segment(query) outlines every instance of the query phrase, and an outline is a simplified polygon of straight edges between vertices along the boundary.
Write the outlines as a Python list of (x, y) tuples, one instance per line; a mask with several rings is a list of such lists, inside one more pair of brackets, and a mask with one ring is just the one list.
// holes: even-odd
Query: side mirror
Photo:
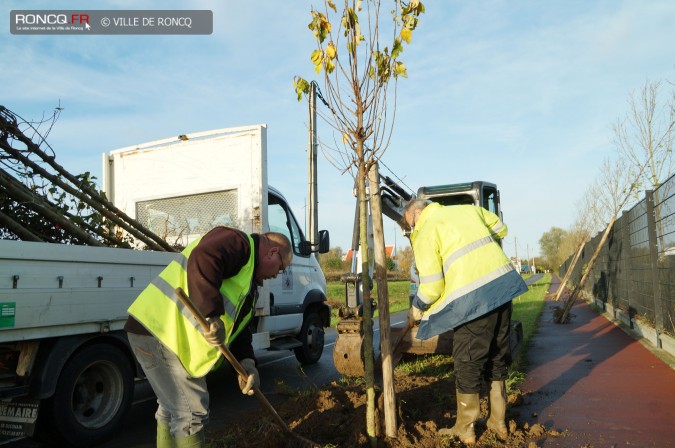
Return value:
[(330, 241), (329, 234), (328, 230), (322, 230), (320, 231), (319, 232), (319, 250), (318, 248), (319, 253), (325, 253), (329, 252), (330, 248)]
[[(310, 241), (304, 241), (300, 243), (299, 248), (300, 254), (304, 256), (308, 256), (314, 252), (325, 253), (329, 252), (330, 248), (330, 244), (329, 233), (327, 230), (320, 230), (319, 233), (319, 240), (318, 244), (313, 245)], [(318, 245), (318, 250), (314, 247)]]

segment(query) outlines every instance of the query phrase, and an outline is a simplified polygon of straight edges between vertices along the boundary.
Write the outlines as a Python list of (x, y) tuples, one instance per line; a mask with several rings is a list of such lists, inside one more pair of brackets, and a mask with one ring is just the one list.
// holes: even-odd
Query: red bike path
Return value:
[[(602, 314), (592, 309), (588, 303), (578, 300), (571, 309), (570, 324), (556, 324), (553, 315), (556, 308), (564, 306), (564, 300), (556, 301), (547, 298), (537, 332), (531, 339), (528, 349), (529, 366), (526, 371), (526, 380), (519, 386), (524, 394), (524, 404), (513, 408), (512, 412), (519, 413), (518, 421), (543, 424), (546, 428), (564, 432), (560, 437), (550, 436), (537, 442), (537, 447), (576, 447), (580, 448), (631, 447), (675, 447), (675, 358), (663, 350), (637, 340)], [(554, 275), (549, 293), (557, 291), (561, 281)]]

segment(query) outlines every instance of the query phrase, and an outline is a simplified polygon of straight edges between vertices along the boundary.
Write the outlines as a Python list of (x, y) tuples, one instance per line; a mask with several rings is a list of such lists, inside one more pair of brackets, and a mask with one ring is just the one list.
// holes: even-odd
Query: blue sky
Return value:
[[(675, 2), (668, 0), (552, 1), (481, 1), (429, 0), (412, 43), (402, 54), (410, 76), (398, 83), (397, 116), (391, 145), (385, 154), (383, 174), (398, 176), (411, 189), (427, 185), (483, 180), (495, 183), (500, 187), (505, 221), (510, 231), (504, 247), (508, 255), (533, 256), (539, 254), (539, 237), (553, 226), (569, 229), (576, 215), (576, 205), (599, 172), (601, 161), (613, 154), (611, 125), (628, 111), (627, 97), (649, 80), (675, 81)], [(214, 11), (214, 33), (206, 36), (57, 36), (11, 35), (8, 20), (12, 9), (91, 10), (91, 1), (3, 1), (0, 16), (1, 104), (25, 118), (38, 118), (59, 105), (65, 109), (49, 137), (60, 164), (73, 173), (89, 171), (100, 178), (101, 152), (181, 134), (259, 123), (268, 124), (269, 181), (287, 196), (299, 220), (303, 221), (307, 189), (307, 104), (297, 102), (292, 85), (294, 74), (317, 80), (308, 57), (315, 45), (308, 27), (312, 2), (267, 0), (236, 1), (96, 1), (96, 9), (206, 9)], [(355, 203), (350, 175), (342, 174), (319, 154), (319, 227), (331, 231), (331, 246), (350, 246)], [(385, 218), (386, 244), (406, 244), (397, 227)], [(333, 138), (327, 123), (318, 121), (319, 137), (330, 142)]]

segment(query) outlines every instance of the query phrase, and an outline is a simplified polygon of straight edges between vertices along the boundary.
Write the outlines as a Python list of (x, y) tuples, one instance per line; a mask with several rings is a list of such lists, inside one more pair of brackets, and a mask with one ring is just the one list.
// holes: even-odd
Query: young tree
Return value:
[[(600, 221), (597, 196), (593, 188), (588, 188), (582, 198), (577, 204), (577, 215), (574, 223), (561, 242), (559, 249), (559, 259), (563, 260), (573, 255), (573, 257), (560, 284), (555, 296), (555, 301), (559, 300), (561, 296), (586, 243), (592, 233), (601, 228)], [(555, 265), (554, 270), (560, 267)]]
[[(626, 159), (632, 169), (636, 174), (638, 186), (636, 193), (641, 190), (658, 188), (664, 180), (672, 174), (675, 160), (673, 156), (673, 141), (675, 134), (675, 91), (671, 90), (668, 95), (661, 94), (661, 82), (647, 80), (638, 95), (634, 91), (629, 97), (629, 111), (623, 119), (618, 120), (614, 126), (614, 142), (620, 155)], [(660, 197), (654, 197), (657, 203), (669, 197), (670, 193), (666, 187), (659, 189)], [(658, 215), (656, 221), (659, 227), (660, 247), (664, 249), (662, 221)]]
[[(624, 118), (617, 120), (613, 127), (614, 136), (613, 140), (617, 150), (618, 159), (614, 162), (605, 161), (602, 174), (585, 197), (588, 212), (587, 227), (589, 236), (592, 230), (602, 228), (599, 224), (608, 222), (605, 233), (580, 282), (573, 292), (560, 320), (564, 322), (578, 292), (582, 288), (596, 258), (603, 245), (614, 222), (623, 208), (631, 199), (637, 200), (639, 191), (658, 187), (661, 181), (673, 171), (673, 141), (675, 124), (675, 92), (671, 91), (665, 102), (660, 98), (661, 81), (646, 81), (639, 95), (631, 93), (629, 97), (629, 111)], [(658, 225), (662, 225), (661, 220), (657, 218)], [(661, 192), (667, 196), (670, 192)]]
[(647, 80), (642, 88), (639, 95), (634, 92), (629, 95), (629, 111), (623, 119), (618, 119), (613, 128), (614, 134), (614, 142), (618, 151), (629, 163), (633, 171), (642, 173), (638, 176), (639, 189), (653, 189), (660, 186), (661, 182), (673, 172), (673, 144), (675, 120), (675, 91), (671, 91), (664, 101), (661, 97), (661, 82)]
[(625, 159), (620, 158), (613, 161), (606, 159), (601, 168), (601, 174), (591, 191), (595, 192), (595, 200), (593, 204), (599, 205), (597, 209), (602, 217), (606, 217), (608, 222), (602, 237), (581, 278), (565, 305), (558, 319), (558, 323), (565, 323), (568, 319), (570, 311), (580, 292), (583, 288), (602, 249), (620, 212), (634, 195), (638, 185), (637, 180), (642, 173), (641, 171), (636, 172), (631, 170)]
[[(368, 175), (386, 150), (392, 133), (395, 114), (395, 89), (397, 78), (407, 76), (406, 67), (400, 59), (405, 43), (410, 44), (420, 14), (424, 13), (424, 6), (419, 0), (393, 1), (392, 20), (388, 28), (380, 20), (380, 1), (345, 0), (340, 12), (332, 0), (324, 0), (323, 11), (311, 9), (312, 20), (308, 26), (315, 38), (318, 47), (311, 53), (311, 59), (317, 74), (323, 73), (324, 100), (330, 112), (321, 115), (337, 133), (335, 150), (342, 162), (341, 169), (355, 177), (359, 204), (360, 238), (363, 273), (369, 272), (369, 249), (367, 233), (367, 206), (366, 187)], [(375, 404), (372, 343), (372, 311), (371, 286), (368, 276), (364, 275), (362, 280), (364, 317), (367, 408), (367, 433), (373, 446), (377, 443), (375, 424)], [(299, 101), (310, 88), (310, 83), (302, 77), (295, 76), (294, 85)], [(393, 438), (396, 432), (395, 415), (385, 410), (386, 435)], [(379, 257), (384, 260), (384, 235), (376, 235)], [(381, 308), (388, 305), (385, 277), (383, 291), (378, 290)], [(393, 388), (385, 387), (385, 401), (391, 401)], [(380, 36), (387, 29), (389, 33), (386, 45), (381, 44)], [(383, 365), (383, 375), (392, 375), (391, 366)], [(381, 207), (373, 207), (372, 200), (379, 201), (379, 195), (371, 196), (371, 207), (381, 211)], [(389, 330), (388, 322), (381, 322), (381, 330)], [(376, 274), (380, 276), (385, 266), (376, 267)], [(374, 223), (383, 218), (373, 215)], [(393, 95), (388, 91), (391, 85), (394, 90)], [(371, 183), (371, 190), (378, 186)]]
[[(597, 199), (593, 201), (597, 211), (596, 216), (605, 218), (609, 222), (595, 252), (591, 258), (581, 279), (568, 300), (558, 322), (565, 322), (573, 304), (584, 285), (618, 215), (630, 199), (636, 199), (639, 191), (658, 187), (663, 178), (672, 172), (673, 162), (672, 150), (675, 112), (674, 104), (675, 93), (671, 92), (668, 100), (663, 105), (659, 100), (660, 82), (647, 81), (643, 87), (639, 97), (634, 93), (629, 96), (630, 110), (625, 118), (618, 120), (614, 127), (614, 140), (619, 158), (614, 163), (606, 161), (602, 168), (602, 176), (597, 180), (593, 191), (597, 192)], [(657, 216), (657, 223), (661, 224)]]
[[(62, 109), (57, 107), (52, 116), (42, 121), (30, 122), (0, 105), (0, 235), (4, 238), (99, 246), (130, 247), (134, 237), (156, 250), (175, 251), (168, 243), (117, 208), (97, 188), (89, 172), (75, 176), (57, 163), (54, 150), (47, 142), (47, 137)], [(121, 229), (127, 231), (132, 237), (118, 233)]]

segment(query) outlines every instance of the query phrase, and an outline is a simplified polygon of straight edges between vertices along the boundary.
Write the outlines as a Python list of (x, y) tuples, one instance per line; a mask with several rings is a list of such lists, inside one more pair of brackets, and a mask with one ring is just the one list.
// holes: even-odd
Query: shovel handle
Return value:
[(397, 340), (392, 342), (391, 347), (392, 345), (392, 353), (394, 353), (396, 349), (407, 333), (412, 327), (410, 323), (410, 320), (406, 320), (406, 322), (404, 326), (400, 332)]
[[(194, 305), (180, 286), (175, 291), (177, 295), (185, 307), (189, 309), (204, 330), (209, 331), (210, 327), (206, 320), (199, 310)], [(278, 424), (287, 432), (292, 432), (286, 424), (263, 394), (258, 387), (253, 385), (254, 394), (258, 399), (267, 409), (272, 415)], [(248, 378), (248, 374), (223, 342), (218, 347), (220, 351), (237, 372), (240, 375), (244, 378)]]

